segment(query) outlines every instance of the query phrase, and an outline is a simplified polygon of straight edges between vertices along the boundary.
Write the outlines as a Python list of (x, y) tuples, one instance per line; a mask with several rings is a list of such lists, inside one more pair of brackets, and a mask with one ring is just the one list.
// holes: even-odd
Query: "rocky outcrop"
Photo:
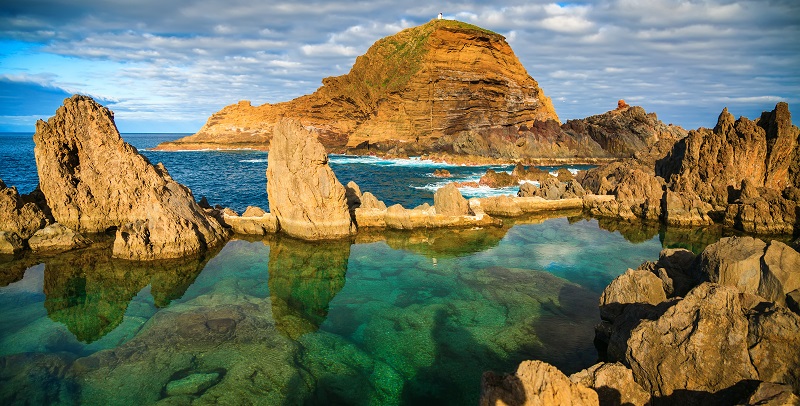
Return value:
[(572, 382), (592, 389), (596, 391), (598, 395), (600, 405), (645, 405), (650, 403), (650, 394), (646, 391), (635, 381), (631, 370), (619, 363), (598, 363), (591, 367), (571, 375), (569, 378)]
[(472, 214), (468, 201), (462, 196), (455, 184), (451, 183), (439, 189), (434, 193), (434, 206), (437, 214), (449, 216), (467, 216)]
[(270, 210), (277, 218), (281, 231), (293, 237), (309, 240), (339, 239), (352, 234), (357, 230), (352, 222), (347, 203), (345, 187), (338, 181), (328, 164), (328, 159), (324, 147), (311, 133), (298, 123), (289, 119), (283, 119), (276, 124), (271, 146), (266, 174)]
[(555, 367), (540, 361), (524, 361), (519, 366), (515, 374), (503, 376), (488, 372), (483, 375), (481, 385), (481, 396), (480, 405), (484, 406), (507, 405), (599, 405), (598, 394), (593, 390), (581, 385), (574, 383)]
[(23, 241), (16, 233), (4, 231), (0, 231), (0, 254), (14, 254), (23, 250), (24, 246)]
[[(46, 213), (34, 200), (33, 196), (29, 195), (21, 196), (15, 187), (7, 187), (4, 182), (0, 179), (0, 232), (4, 232), (7, 237), (5, 239), (10, 242), (13, 239), (26, 240), (32, 236), (36, 231), (51, 223), (49, 216)], [(11, 237), (12, 234), (17, 237)]]
[(590, 170), (583, 179), (583, 187), (597, 194), (609, 193), (617, 196), (617, 205), (594, 208), (596, 214), (624, 218), (638, 217), (648, 219), (659, 219), (670, 225), (690, 226), (705, 225), (724, 220), (726, 225), (750, 232), (761, 233), (792, 233), (797, 226), (797, 214), (800, 207), (800, 192), (797, 193), (800, 151), (800, 130), (792, 125), (788, 105), (782, 102), (773, 111), (763, 113), (759, 119), (752, 121), (744, 117), (736, 119), (725, 109), (720, 115), (714, 130), (702, 128), (693, 131), (666, 149), (664, 139), (638, 152), (634, 158)]
[(786, 295), (800, 287), (800, 253), (780, 241), (773, 240), (769, 244), (751, 237), (727, 237), (705, 249), (700, 256), (693, 270), (695, 279), (702, 281), (708, 281), (734, 287), (743, 293), (753, 294), (779, 304), (786, 304)]
[(76, 95), (68, 99), (47, 122), (39, 120), (36, 125), (34, 154), (36, 159), (41, 189), (56, 221), (68, 228), (80, 232), (100, 232), (117, 228), (113, 251), (115, 257), (136, 260), (146, 260), (181, 257), (203, 251), (224, 241), (228, 234), (215, 219), (208, 217), (195, 201), (189, 189), (172, 180), (163, 165), (153, 165), (133, 147), (122, 140), (116, 128), (111, 111), (101, 106), (89, 97)]
[(329, 151), (391, 152), (398, 154), (426, 151), (445, 150), (458, 154), (485, 155), (518, 153), (516, 129), (522, 125), (531, 126), (535, 120), (553, 120), (558, 127), (558, 119), (550, 101), (521, 64), (501, 35), (469, 24), (450, 20), (435, 20), (423, 25), (407, 29), (378, 41), (363, 55), (357, 58), (350, 72), (342, 76), (323, 79), (323, 86), (312, 94), (283, 103), (254, 106), (245, 101), (228, 106), (211, 116), (205, 126), (196, 135), (158, 146), (163, 149), (231, 148), (252, 147), (266, 149), (281, 116), (293, 118), (312, 131)]
[(540, 182), (539, 186), (525, 182), (521, 184), (517, 196), (520, 197), (540, 197), (549, 200), (571, 199), (578, 198), (582, 198), (586, 193), (582, 186), (577, 182), (573, 180), (562, 181), (556, 178), (549, 177)]
[(629, 157), (663, 139), (675, 141), (685, 136), (687, 131), (679, 127), (671, 125), (666, 125), (658, 119), (655, 113), (647, 113), (642, 107), (623, 105), (618, 104), (618, 108), (603, 114), (592, 116), (577, 120), (570, 120), (561, 127), (568, 134), (587, 135), (612, 156), (621, 157)]
[(625, 273), (616, 278), (606, 287), (601, 296), (599, 304), (602, 319), (612, 321), (621, 314), (627, 304), (641, 303), (653, 305), (657, 305), (667, 299), (666, 294), (663, 288), (661, 279), (651, 272), (642, 270), (636, 270), (628, 269)]

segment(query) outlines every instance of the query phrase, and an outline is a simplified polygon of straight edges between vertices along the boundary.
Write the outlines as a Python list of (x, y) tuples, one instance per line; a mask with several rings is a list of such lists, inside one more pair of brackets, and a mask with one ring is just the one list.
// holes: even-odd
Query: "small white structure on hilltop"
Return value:
[(444, 19), (443, 18), (443, 14), (440, 12), (438, 15), (437, 19), (440, 20)]

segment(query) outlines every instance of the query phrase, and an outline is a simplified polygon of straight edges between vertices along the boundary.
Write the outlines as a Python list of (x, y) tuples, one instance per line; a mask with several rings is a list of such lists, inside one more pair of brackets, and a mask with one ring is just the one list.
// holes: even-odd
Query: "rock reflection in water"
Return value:
[(270, 242), (269, 275), (268, 283), (272, 305), (272, 310), (277, 329), (293, 339), (297, 339), (304, 334), (316, 331), (328, 315), (329, 303), (344, 286), (350, 250), (350, 241), (338, 241), (308, 242), (285, 237), (278, 237)]
[(208, 253), (202, 256), (176, 260), (141, 262), (128, 261), (112, 258), (110, 248), (104, 244), (87, 249), (65, 253), (45, 260), (44, 292), (46, 296), (44, 305), (50, 318), (65, 325), (79, 341), (90, 343), (99, 339), (115, 329), (122, 321), (129, 303), (138, 292), (149, 284), (156, 307), (165, 307), (173, 300), (182, 296), (215, 252)]

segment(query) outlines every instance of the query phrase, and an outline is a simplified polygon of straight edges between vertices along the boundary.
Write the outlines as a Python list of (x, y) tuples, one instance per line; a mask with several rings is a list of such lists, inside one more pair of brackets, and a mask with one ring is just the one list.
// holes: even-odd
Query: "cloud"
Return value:
[[(584, 117), (614, 108), (618, 99), (625, 98), (657, 112), (662, 119), (691, 128), (712, 125), (724, 105), (753, 117), (779, 100), (798, 102), (800, 91), (800, 42), (799, 4), (793, 1), (663, 0), (648, 1), (616, 0), (559, 2), (513, 0), (484, 2), (362, 1), (277, 1), (257, 3), (244, 0), (106, 1), (83, 0), (69, 2), (42, 0), (34, 2), (11, 2), (0, 15), (0, 75), (13, 76), (40, 87), (101, 95), (127, 123), (169, 116), (156, 131), (169, 130), (171, 123), (196, 123), (197, 128), (218, 108), (245, 98), (256, 104), (284, 101), (316, 90), (324, 77), (344, 74), (377, 39), (432, 19), (439, 13), (504, 34), (522, 63), (552, 99), (561, 119)], [(32, 99), (49, 100), (35, 86), (23, 89)]]

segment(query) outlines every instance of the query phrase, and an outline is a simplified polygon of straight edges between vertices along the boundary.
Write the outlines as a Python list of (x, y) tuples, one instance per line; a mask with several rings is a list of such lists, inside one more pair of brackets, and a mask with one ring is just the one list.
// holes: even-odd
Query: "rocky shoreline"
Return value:
[(483, 374), (481, 405), (552, 404), (595, 405), (634, 404), (685, 404), (689, 405), (726, 404), (747, 404), (794, 405), (800, 403), (800, 308), (800, 253), (778, 241), (765, 242), (751, 237), (730, 237), (710, 245), (699, 256), (682, 249), (664, 249), (657, 261), (645, 262), (635, 270), (630, 269), (615, 279), (603, 292), (599, 305), (602, 322), (596, 328), (595, 344), (600, 352), (602, 362), (568, 377), (550, 365), (537, 361), (524, 361), (512, 375)]

